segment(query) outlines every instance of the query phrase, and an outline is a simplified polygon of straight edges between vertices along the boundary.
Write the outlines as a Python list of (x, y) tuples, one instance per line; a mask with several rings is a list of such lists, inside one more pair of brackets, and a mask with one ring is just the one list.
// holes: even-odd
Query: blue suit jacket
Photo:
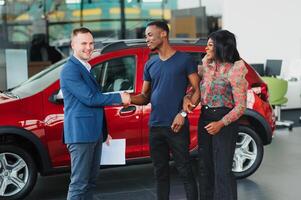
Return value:
[(97, 141), (102, 133), (103, 123), (103, 106), (107, 105), (118, 104), (122, 103), (120, 94), (102, 94), (98, 84), (95, 79), (82, 64), (78, 59), (73, 56), (72, 55), (63, 68), (60, 75), (60, 83), (64, 99), (64, 140), (66, 144), (73, 143), (78, 143), (93, 142)]

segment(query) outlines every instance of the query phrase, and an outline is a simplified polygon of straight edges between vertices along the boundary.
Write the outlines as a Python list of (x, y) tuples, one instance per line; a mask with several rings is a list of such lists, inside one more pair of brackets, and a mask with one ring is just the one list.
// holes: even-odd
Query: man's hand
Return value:
[(126, 106), (130, 105), (131, 101), (131, 98), (129, 93), (125, 92), (121, 93), (120, 93), (123, 105), (126, 107)]
[(193, 104), (192, 105), (191, 98), (190, 100), (189, 96), (186, 95), (183, 100), (183, 111), (187, 112), (188, 113), (192, 113), (192, 110), (197, 106)]
[(220, 129), (224, 127), (224, 123), (220, 120), (221, 121), (212, 122), (207, 125), (204, 127), (207, 131), (208, 133), (212, 135), (216, 135), (220, 130)]
[(131, 94), (131, 104), (140, 105), (146, 105), (150, 102), (151, 92), (151, 82), (145, 81), (143, 83), (142, 90), (140, 94)]
[(177, 114), (171, 126), (171, 128), (175, 133), (179, 132), (183, 125), (184, 125), (185, 119), (183, 116), (182, 117), (180, 113), (178, 114)]
[(112, 138), (110, 134), (109, 133), (105, 142), (108, 147), (110, 144), (110, 140), (111, 142)]

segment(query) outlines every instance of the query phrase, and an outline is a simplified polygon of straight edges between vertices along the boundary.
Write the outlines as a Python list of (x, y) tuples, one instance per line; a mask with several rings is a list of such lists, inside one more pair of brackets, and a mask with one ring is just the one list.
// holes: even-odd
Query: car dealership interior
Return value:
[[(276, 2), (272, 0), (261, 1), (201, 0), (0, 0), (0, 166), (0, 199), (49, 200), (61, 200), (66, 199), (70, 177), (70, 158), (66, 146), (63, 142), (64, 103), (59, 80), (61, 70), (72, 53), (70, 38), (72, 30), (79, 27), (88, 27), (94, 34), (95, 56), (89, 61), (92, 67), (91, 71), (102, 93), (108, 94), (124, 92), (135, 94), (141, 92), (143, 68), (148, 59), (157, 54), (148, 50), (145, 41), (145, 30), (148, 23), (155, 20), (165, 20), (170, 28), (170, 41), (176, 49), (191, 54), (197, 64), (202, 65), (208, 35), (216, 30), (227, 29), (235, 34), (239, 53), (247, 65), (248, 73), (247, 109), (239, 121), (239, 129), (232, 169), (237, 180), (238, 200), (300, 200), (301, 193), (298, 182), (301, 176), (301, 155), (300, 150), (301, 136), (301, 27), (295, 26), (299, 23), (301, 2), (297, 0), (282, 1)], [(104, 200), (156, 200), (156, 186), (153, 167), (150, 157), (148, 142), (149, 127), (147, 126), (151, 104), (144, 106), (131, 105), (127, 108), (112, 106), (105, 107), (106, 121), (109, 134), (116, 140), (125, 139), (120, 163), (108, 156), (109, 164), (100, 164), (100, 168), (95, 199)], [(193, 172), (197, 181), (199, 161), (197, 157), (197, 122), (201, 106), (199, 104), (192, 114), (188, 115), (190, 126), (190, 149)], [(186, 200), (185, 190), (172, 158), (170, 164), (170, 200)]]

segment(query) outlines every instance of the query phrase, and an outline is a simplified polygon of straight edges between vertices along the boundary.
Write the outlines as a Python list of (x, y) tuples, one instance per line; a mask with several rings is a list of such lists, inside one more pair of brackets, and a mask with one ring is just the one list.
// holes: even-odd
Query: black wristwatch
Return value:
[(184, 118), (188, 117), (187, 116), (187, 112), (186, 112), (182, 110), (180, 113), (180, 115)]

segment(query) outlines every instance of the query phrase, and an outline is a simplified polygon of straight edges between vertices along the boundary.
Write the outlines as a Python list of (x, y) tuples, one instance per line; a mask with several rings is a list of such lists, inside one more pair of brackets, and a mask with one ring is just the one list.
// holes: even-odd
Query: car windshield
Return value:
[(30, 78), (16, 87), (10, 90), (9, 92), (13, 95), (20, 98), (24, 98), (30, 96), (31, 96), (43, 90), (59, 79), (60, 72), (67, 59), (64, 59), (49, 67), (43, 70)]

